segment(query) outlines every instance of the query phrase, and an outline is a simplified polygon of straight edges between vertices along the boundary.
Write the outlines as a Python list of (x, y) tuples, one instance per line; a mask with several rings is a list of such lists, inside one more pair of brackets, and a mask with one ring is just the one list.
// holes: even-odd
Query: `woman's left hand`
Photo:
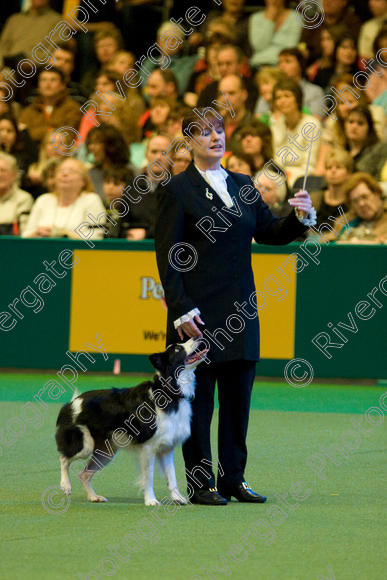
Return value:
[(312, 201), (309, 194), (306, 190), (301, 190), (295, 194), (294, 197), (288, 200), (289, 204), (297, 210), (302, 218), (307, 217), (310, 213), (312, 206)]

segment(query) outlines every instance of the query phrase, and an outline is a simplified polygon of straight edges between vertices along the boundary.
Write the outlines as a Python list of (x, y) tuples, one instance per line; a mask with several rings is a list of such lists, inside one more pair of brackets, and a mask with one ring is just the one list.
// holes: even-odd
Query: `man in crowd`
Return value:
[(129, 205), (131, 218), (130, 222), (130, 226), (125, 237), (130, 240), (135, 240), (154, 237), (154, 233), (157, 205), (155, 192), (159, 184), (171, 177), (170, 168), (168, 157), (162, 155), (162, 153), (168, 151), (170, 144), (170, 138), (164, 135), (155, 135), (148, 140), (145, 158), (147, 165), (140, 170), (141, 175), (137, 175), (133, 182), (129, 185), (128, 192), (130, 201)]
[[(42, 42), (45, 36), (49, 34), (61, 20), (61, 15), (50, 8), (50, 0), (31, 0), (31, 7), (28, 11), (15, 14), (9, 17), (6, 22), (0, 38), (0, 65), (5, 63), (14, 67), (20, 60), (31, 57), (32, 50), (35, 46)], [(59, 40), (59, 36), (54, 34), (51, 39), (54, 41)]]
[(68, 44), (60, 44), (58, 49), (53, 53), (52, 64), (63, 73), (68, 93), (69, 96), (80, 104), (84, 104), (86, 101), (88, 96), (82, 89), (81, 84), (72, 81), (72, 75), (74, 71), (76, 51)]
[[(246, 107), (253, 112), (258, 96), (258, 92), (254, 82), (250, 78), (246, 78), (243, 73), (244, 65), (243, 66), (244, 55), (240, 48), (231, 44), (220, 47), (217, 56), (217, 66), (219, 75), (221, 80), (228, 75), (244, 76), (245, 84), (248, 93), (248, 97), (246, 103)], [(217, 98), (219, 81), (213, 81), (200, 93), (197, 105), (199, 107), (211, 106), (213, 102)]]
[(39, 144), (49, 129), (56, 129), (67, 126), (77, 129), (80, 123), (81, 115), (79, 104), (69, 97), (66, 88), (65, 78), (61, 70), (53, 67), (49, 70), (42, 69), (38, 77), (38, 94), (30, 105), (23, 109), (20, 115), (19, 122), (28, 128), (31, 138)]
[(228, 75), (219, 81), (218, 90), (219, 91), (217, 100), (222, 103), (226, 103), (226, 95), (229, 102), (228, 108), (218, 107), (220, 113), (224, 119), (226, 140), (226, 149), (230, 150), (232, 143), (231, 138), (236, 129), (249, 122), (251, 118), (251, 113), (247, 110), (246, 103), (248, 94), (242, 77), (235, 75)]

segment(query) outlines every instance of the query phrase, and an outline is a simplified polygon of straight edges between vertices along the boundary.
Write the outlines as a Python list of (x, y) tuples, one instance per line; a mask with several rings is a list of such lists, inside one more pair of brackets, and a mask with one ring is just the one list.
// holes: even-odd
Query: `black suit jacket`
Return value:
[[(218, 340), (224, 346), (223, 350), (209, 341), (211, 345), (209, 360), (219, 362), (242, 359), (259, 360), (259, 327), (258, 316), (250, 320), (240, 313), (246, 327), (238, 333), (227, 330), (227, 319), (232, 328), (238, 328), (238, 320), (228, 317), (237, 313), (236, 300), (240, 304), (247, 302), (247, 312), (252, 315), (255, 311), (248, 300), (255, 290), (251, 261), (251, 245), (253, 237), (258, 243), (271, 244), (287, 244), (308, 229), (300, 223), (293, 211), (285, 218), (279, 219), (274, 216), (253, 187), (251, 180), (248, 176), (228, 171), (227, 185), (229, 194), (234, 198), (234, 206), (231, 210), (242, 215), (237, 216), (230, 213), (214, 190), (209, 186), (191, 162), (187, 170), (171, 179), (166, 186), (158, 190), (158, 216), (156, 224), (155, 241), (157, 262), (168, 308), (167, 344), (180, 341), (172, 322), (195, 307), (200, 309), (205, 328), (212, 333), (218, 328), (224, 329), (232, 338), (232, 342), (219, 335)], [(176, 264), (176, 259), (169, 259), (169, 252), (173, 246), (183, 242), (190, 244), (195, 250), (189, 249), (190, 255), (196, 255), (197, 263), (192, 269), (181, 272), (170, 263)], [(205, 216), (213, 219), (217, 227), (223, 227), (226, 231), (211, 233), (216, 242), (211, 241), (196, 225)], [(239, 189), (246, 185), (251, 187), (248, 199), (257, 198), (254, 203), (245, 203)], [(185, 251), (180, 254), (180, 261), (189, 260), (189, 255)], [(220, 211), (224, 218), (231, 222), (230, 227), (216, 214)], [(212, 201), (206, 197), (206, 189), (214, 195)], [(185, 250), (183, 245), (176, 248)]]

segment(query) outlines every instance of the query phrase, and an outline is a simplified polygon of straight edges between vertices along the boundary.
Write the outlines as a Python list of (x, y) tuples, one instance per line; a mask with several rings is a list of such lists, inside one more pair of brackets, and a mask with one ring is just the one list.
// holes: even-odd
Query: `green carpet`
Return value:
[[(59, 464), (53, 434), (60, 403), (50, 403), (44, 413), (44, 424), (38, 428), (26, 423), (24, 432), (10, 448), (2, 444), (0, 491), (2, 500), (0, 580), (63, 580), (81, 578), (103, 578), (151, 580), (170, 580), (232, 577), (237, 579), (288, 580), (334, 579), (384, 580), (387, 533), (383, 514), (386, 496), (385, 425), (375, 426), (368, 435), (361, 435), (360, 445), (354, 451), (344, 448), (342, 434), (353, 427), (349, 418), (363, 416), (369, 407), (377, 407), (385, 387), (310, 385), (302, 390), (278, 383), (255, 383), (248, 439), (249, 458), (246, 476), (250, 485), (269, 497), (265, 505), (240, 504), (234, 501), (225, 507), (188, 506), (177, 509), (167, 503), (157, 511), (145, 507), (135, 484), (138, 473), (134, 454), (121, 452), (112, 464), (94, 478), (95, 490), (109, 498), (108, 504), (89, 504), (74, 475), (71, 505), (62, 513), (49, 513), (42, 507), (42, 493), (59, 483)], [(12, 416), (19, 418), (22, 405), (31, 399), (52, 374), (3, 374), (0, 379), (0, 430)], [(328, 448), (335, 443), (343, 447), (349, 457), (337, 456), (338, 466), (326, 458), (325, 479), (321, 479), (306, 462), (324, 446)], [(85, 377), (77, 381), (80, 392), (103, 385), (121, 387), (142, 380), (137, 377)], [(303, 482), (306, 499), (297, 501), (285, 495), (298, 482)], [(166, 498), (166, 486), (157, 473), (155, 489), (158, 499)], [(179, 448), (176, 452), (176, 469), (179, 480), (183, 480), (183, 461)], [(109, 547), (113, 550), (119, 545), (118, 555), (111, 559)], [(123, 538), (131, 552), (122, 548)], [(213, 441), (215, 442), (216, 418), (215, 414)], [(55, 496), (55, 503), (63, 498)], [(89, 574), (93, 569), (98, 575)]]

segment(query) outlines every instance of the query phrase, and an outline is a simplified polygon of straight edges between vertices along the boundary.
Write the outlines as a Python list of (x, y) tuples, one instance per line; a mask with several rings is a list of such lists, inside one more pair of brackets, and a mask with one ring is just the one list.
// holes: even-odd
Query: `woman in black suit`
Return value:
[[(246, 440), (250, 401), (256, 362), (259, 358), (259, 326), (251, 261), (251, 245), (253, 237), (258, 243), (273, 244), (286, 244), (306, 231), (307, 227), (315, 223), (311, 201), (307, 192), (298, 192), (290, 202), (295, 208), (288, 217), (280, 219), (274, 217), (247, 176), (225, 170), (219, 165), (225, 149), (224, 121), (215, 110), (197, 109), (207, 120), (192, 112), (183, 121), (183, 131), (188, 145), (192, 147), (193, 161), (185, 171), (171, 179), (159, 192), (159, 209), (155, 237), (157, 263), (168, 309), (167, 344), (183, 340), (187, 337), (198, 337), (210, 349), (207, 358), (196, 370), (196, 388), (190, 437), (183, 446), (187, 478), (194, 489), (191, 502), (212, 505), (225, 505), (232, 495), (239, 501), (263, 503), (267, 498), (251, 490), (243, 477), (247, 457)], [(219, 406), (218, 451), (219, 461), (217, 487), (211, 465), (210, 427), (214, 406), (214, 391), (216, 382), (218, 386)]]

